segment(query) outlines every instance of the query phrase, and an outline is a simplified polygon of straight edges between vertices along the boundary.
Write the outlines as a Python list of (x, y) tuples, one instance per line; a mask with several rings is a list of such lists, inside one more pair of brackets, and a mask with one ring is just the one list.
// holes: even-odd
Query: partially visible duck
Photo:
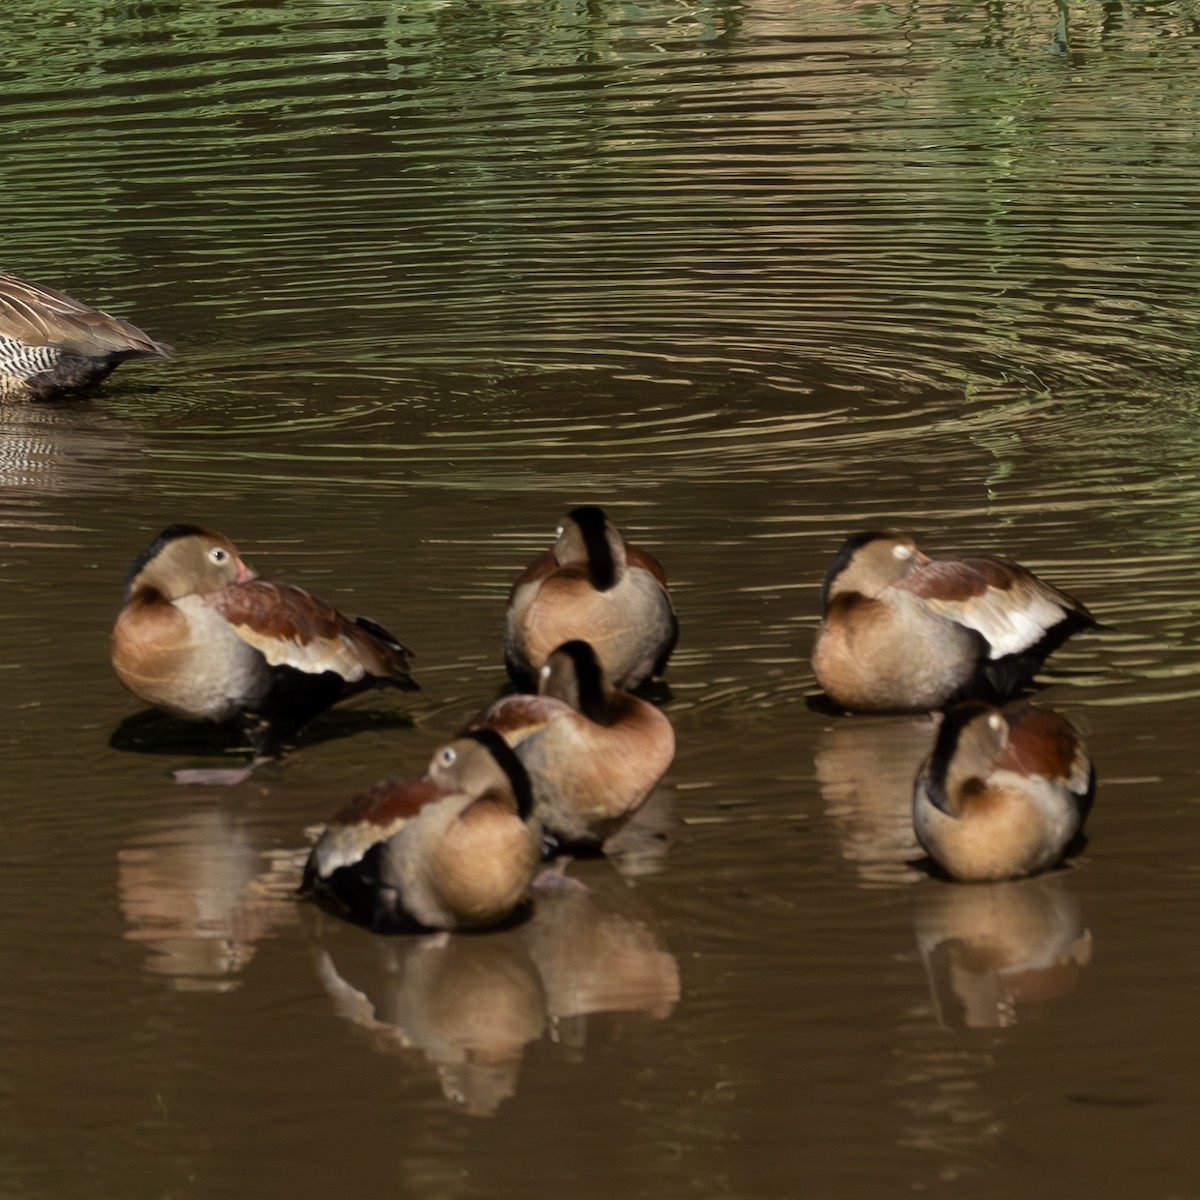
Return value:
[(532, 814), (531, 784), (520, 762), (498, 733), (482, 729), (456, 738), (435, 752), (424, 777), (385, 781), (361, 795), (335, 816), (311, 851), (300, 890), (332, 903), (376, 931), (395, 931), (417, 927), (450, 930), (494, 925), (509, 917), (525, 897), (541, 858), (541, 831)]
[(670, 720), (655, 706), (609, 685), (592, 646), (577, 639), (555, 648), (539, 671), (539, 694), (504, 696), (472, 721), (468, 729), (494, 729), (513, 747), (531, 778), (536, 811), (548, 835), (564, 846), (595, 847), (619, 829), (643, 803), (674, 760), (675, 738)]
[(1079, 601), (1009, 560), (983, 554), (957, 559), (932, 560), (920, 551), (912, 537), (891, 531), (856, 534), (846, 541), (826, 573), (822, 589), (823, 620), (813, 650), (813, 668), (819, 684), (836, 704), (851, 710), (904, 711), (933, 709), (963, 697), (1002, 701), (1032, 679), (1046, 657), (1074, 633), (1097, 623)]
[(913, 817), (916, 836), (933, 861), (953, 878), (970, 881), (995, 881), (1035, 874), (1057, 864), (1081, 830), (1092, 803), (1095, 773), (1082, 741), (1071, 724), (1056, 714), (1026, 706), (1007, 713), (977, 701), (954, 706), (945, 713), (932, 754), (918, 772), (914, 790)]
[(0, 271), (0, 397), (7, 395), (43, 399), (88, 387), (103, 380), (121, 363), (131, 359), (170, 358), (172, 347), (153, 340), (136, 326), (79, 302), (51, 288)]
[(280, 742), (337, 701), (374, 687), (420, 690), (409, 673), (411, 654), (394, 636), (366, 617), (346, 617), (324, 600), (296, 586), (257, 579), (227, 536), (195, 526), (179, 524), (165, 528), (135, 561), (127, 579), (124, 604), (112, 633), (112, 663), (120, 680), (134, 695), (174, 717), (238, 725), (260, 754), (277, 754)]
[(554, 648), (575, 639), (591, 643), (614, 687), (633, 688), (652, 676), (661, 675), (678, 638), (678, 625), (661, 564), (653, 555), (628, 543), (599, 507), (584, 506), (573, 509), (563, 520), (554, 546), (537, 558), (512, 586), (506, 615), (505, 662), (510, 677), (521, 690), (534, 691), (538, 672)]

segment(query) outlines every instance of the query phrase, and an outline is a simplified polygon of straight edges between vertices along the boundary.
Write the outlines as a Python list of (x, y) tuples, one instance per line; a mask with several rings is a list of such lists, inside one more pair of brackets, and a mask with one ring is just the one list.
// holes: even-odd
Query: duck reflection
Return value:
[(547, 1007), (555, 1041), (577, 1053), (587, 1042), (589, 1018), (601, 1014), (640, 1014), (656, 1020), (667, 1019), (680, 998), (680, 978), (677, 960), (660, 942), (639, 894), (609, 870), (590, 873), (585, 887), (571, 886), (574, 880), (568, 877), (565, 886), (541, 894), (535, 916), (520, 932), (544, 981)]
[(815, 758), (815, 771), (827, 812), (835, 823), (844, 859), (856, 864), (864, 884), (912, 883), (925, 877), (907, 864), (924, 854), (915, 839), (912, 822), (913, 781), (919, 767), (931, 749), (937, 726), (931, 717), (854, 717), (841, 718), (823, 731)]
[(117, 469), (144, 453), (144, 443), (109, 410), (101, 414), (84, 402), (70, 400), (48, 404), (24, 402), (6, 403), (0, 400), (0, 498), (6, 494), (18, 495), (27, 501), (30, 495), (91, 494), (115, 491), (126, 486)]
[[(276, 763), (256, 758), (249, 746), (232, 746), (229, 727), (178, 720), (154, 709), (142, 709), (123, 718), (110, 735), (108, 745), (113, 749), (125, 753), (189, 759), (199, 764), (221, 757), (241, 763), (241, 767), (215, 771), (200, 766), (175, 769), (171, 773), (176, 782), (191, 784), (218, 782), (233, 784), (240, 783)], [(296, 750), (353, 737), (361, 733), (413, 728), (413, 720), (409, 715), (368, 707), (346, 708), (322, 714), (313, 724), (298, 732), (289, 747)]]
[(579, 1054), (587, 1041), (587, 1021), (605, 1013), (638, 1014), (658, 1021), (670, 1015), (680, 995), (679, 966), (653, 930), (636, 894), (602, 860), (584, 864), (587, 884), (565, 874), (539, 890), (532, 917), (518, 927), (491, 933), (365, 939), (359, 931), (316, 912), (308, 913), (317, 939), (313, 954), (318, 978), (340, 1014), (367, 1033), (376, 1049), (406, 1057), (420, 1055), (434, 1067), (444, 1096), (473, 1115), (492, 1115), (516, 1090), (525, 1047), (545, 1036)]
[(510, 931), (488, 935), (434, 935), (418, 938), (374, 938), (365, 958), (361, 939), (328, 940), (313, 950), (318, 979), (333, 1001), (338, 1013), (367, 1032), (377, 1049), (406, 1056), (419, 1051), (436, 1069), (444, 1096), (474, 1115), (491, 1115), (516, 1089), (525, 1045), (541, 1037), (547, 1020), (541, 978), (520, 940)]
[(660, 872), (674, 832), (676, 821), (673, 787), (660, 783), (633, 816), (613, 835), (604, 842), (604, 855), (615, 870), (628, 881)]
[(147, 970), (168, 976), (176, 989), (228, 991), (238, 986), (237, 975), (254, 956), (261, 941), (295, 918), (294, 892), (299, 868), (293, 853), (271, 856), (259, 849), (249, 828), (229, 814), (218, 810), (194, 811), (147, 823), (132, 843), (118, 852), (118, 895), (127, 926), (126, 939), (140, 942), (148, 949)]
[(952, 1030), (1008, 1027), (1036, 1011), (1038, 1006), (1071, 993), (1092, 957), (1093, 943), (1077, 898), (1069, 891), (1064, 872), (1035, 878), (994, 884), (933, 885), (919, 889), (913, 918), (916, 940), (926, 971), (939, 1023)]

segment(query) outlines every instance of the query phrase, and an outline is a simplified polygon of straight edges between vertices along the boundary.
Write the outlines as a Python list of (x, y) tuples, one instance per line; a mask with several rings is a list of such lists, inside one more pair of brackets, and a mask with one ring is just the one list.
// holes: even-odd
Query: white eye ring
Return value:
[(988, 724), (994, 731), (999, 731), (1003, 728), (1004, 720), (1000, 713), (991, 713), (988, 718)]
[(549, 663), (546, 663), (540, 670), (540, 674), (542, 678), (549, 678), (551, 674), (551, 667)]
[(452, 747), (445, 747), (438, 753), (437, 758), (440, 765), (449, 766), (454, 763), (457, 757), (457, 753)]
[(901, 561), (905, 561), (911, 557), (913, 553), (912, 547), (904, 544), (897, 544), (893, 549), (893, 553), (894, 557)]
[(214, 547), (209, 551), (210, 558), (217, 563), (221, 563), (225, 561), (228, 556), (226, 551), (220, 547)]
[(564, 526), (561, 525), (557, 526), (555, 531), (556, 537), (562, 537), (564, 533)]

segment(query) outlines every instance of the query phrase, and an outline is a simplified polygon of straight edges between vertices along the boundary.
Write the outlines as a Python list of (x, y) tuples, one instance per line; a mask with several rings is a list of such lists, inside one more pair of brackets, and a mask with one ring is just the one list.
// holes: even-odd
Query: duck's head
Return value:
[(501, 735), (490, 729), (485, 728), (462, 734), (438, 749), (431, 759), (427, 774), (442, 790), (478, 798), (490, 793), (512, 799), (521, 818), (526, 819), (532, 812), (533, 800), (530, 780), (523, 765)]
[(609, 691), (602, 667), (592, 646), (584, 640), (574, 640), (558, 646), (549, 656), (539, 672), (538, 685), (539, 694), (562, 700), (596, 723), (605, 724), (609, 717)]
[(835, 596), (853, 593), (873, 599), (890, 586), (905, 578), (916, 566), (930, 560), (920, 552), (913, 537), (891, 530), (865, 532), (853, 535), (845, 541), (826, 573), (822, 588), (822, 608), (826, 607)]
[(553, 548), (556, 561), (562, 566), (572, 565), (586, 566), (592, 584), (598, 591), (606, 591), (618, 582), (626, 566), (626, 550), (623, 536), (598, 506), (581, 506), (572, 509), (563, 519), (557, 530), (557, 540)]
[(1003, 713), (991, 705), (972, 701), (951, 706), (943, 715), (929, 763), (929, 795), (936, 807), (953, 815), (957, 813), (956, 794), (973, 780), (983, 781), (990, 775), (1009, 740), (1009, 725)]
[(251, 580), (256, 576), (241, 558), (235, 544), (223, 534), (193, 525), (177, 524), (168, 527), (137, 557), (126, 579), (125, 601), (153, 592), (170, 602), (192, 594), (207, 594), (218, 591), (234, 583)]

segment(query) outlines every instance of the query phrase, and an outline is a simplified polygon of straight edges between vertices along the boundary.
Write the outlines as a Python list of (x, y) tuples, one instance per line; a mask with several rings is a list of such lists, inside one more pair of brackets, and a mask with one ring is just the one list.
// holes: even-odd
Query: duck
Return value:
[(538, 695), (515, 694), (502, 697), (468, 724), (467, 730), (491, 729), (502, 736), (520, 760), (531, 778), (536, 814), (543, 826), (551, 848), (597, 849), (638, 811), (668, 769), (675, 754), (675, 736), (670, 720), (653, 704), (611, 686), (594, 648), (583, 640), (572, 640), (554, 649), (540, 669)]
[(406, 691), (420, 690), (409, 672), (413, 654), (383, 627), (368, 618), (345, 616), (325, 600), (294, 585), (260, 579), (226, 535), (197, 525), (175, 524), (164, 529), (136, 559), (128, 574), (122, 606), (112, 633), (111, 658), (118, 679), (135, 696), (168, 715), (183, 720), (235, 725), (262, 757), (277, 757), (282, 742), (336, 702), (372, 688), (391, 687)]
[(1082, 739), (1068, 720), (1052, 712), (1026, 705), (1007, 712), (982, 702), (968, 702), (949, 708), (943, 716), (933, 750), (919, 770), (914, 784), (913, 823), (918, 841), (935, 864), (953, 879), (964, 881), (1000, 881), (1036, 874), (1059, 864), (1081, 832), (1092, 803), (1096, 776)]
[(574, 507), (561, 522), (554, 545), (538, 557), (513, 583), (506, 612), (504, 654), (507, 673), (520, 691), (533, 692), (537, 686), (537, 674), (554, 648), (577, 638), (591, 643), (613, 687), (631, 690), (653, 676), (661, 676), (678, 639), (678, 624), (663, 568), (652, 554), (628, 543), (599, 506)]
[(0, 397), (47, 399), (86, 388), (105, 379), (119, 364), (132, 359), (168, 359), (174, 351), (170, 345), (154, 340), (135, 325), (82, 303), (59, 291), (0, 271)]
[(527, 772), (502, 737), (491, 729), (481, 729), (458, 736), (435, 751), (424, 776), (383, 781), (355, 798), (332, 819), (308, 855), (300, 890), (377, 932), (474, 929), (500, 924), (512, 916), (525, 899), (541, 860), (542, 840)]
[(821, 592), (823, 616), (811, 659), (817, 681), (833, 704), (850, 711), (929, 711), (963, 698), (1002, 703), (1031, 681), (1047, 656), (1073, 634), (1098, 623), (1082, 603), (1013, 561), (983, 553), (961, 558), (932, 559), (921, 552), (912, 536), (889, 530), (859, 533), (847, 539), (826, 572)]

